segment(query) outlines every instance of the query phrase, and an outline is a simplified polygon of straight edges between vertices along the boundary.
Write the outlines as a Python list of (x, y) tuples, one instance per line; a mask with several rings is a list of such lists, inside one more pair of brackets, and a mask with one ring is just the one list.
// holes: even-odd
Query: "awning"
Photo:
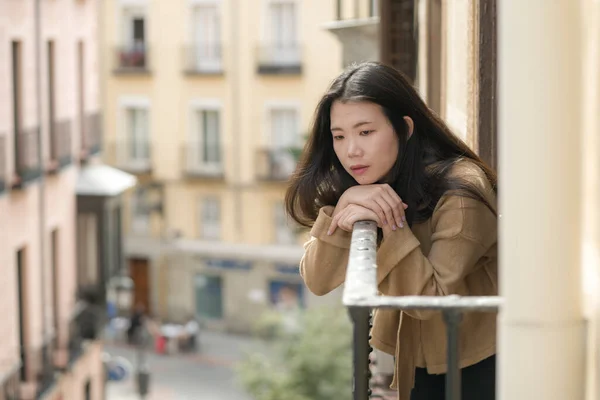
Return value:
[(136, 185), (137, 181), (136, 177), (121, 170), (102, 164), (84, 166), (80, 171), (76, 185), (76, 194), (83, 196), (102, 196), (109, 197), (118, 195), (130, 188)]

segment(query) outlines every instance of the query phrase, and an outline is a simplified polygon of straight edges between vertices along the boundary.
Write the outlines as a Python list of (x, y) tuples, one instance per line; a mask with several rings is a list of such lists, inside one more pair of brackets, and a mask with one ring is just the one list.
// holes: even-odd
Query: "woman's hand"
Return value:
[(379, 227), (383, 226), (381, 220), (375, 212), (365, 207), (355, 204), (349, 204), (332, 218), (333, 219), (327, 233), (329, 235), (333, 234), (338, 227), (347, 232), (352, 232), (354, 224), (359, 221), (375, 221)]
[[(403, 228), (406, 221), (404, 210), (408, 207), (388, 184), (372, 184), (370, 185), (358, 185), (351, 187), (345, 191), (339, 199), (338, 206), (341, 206), (341, 210), (345, 209), (350, 204), (355, 204), (369, 209), (377, 214), (379, 220), (383, 222), (384, 225), (389, 223), (394, 231), (397, 226)], [(338, 214), (334, 211), (334, 216)]]

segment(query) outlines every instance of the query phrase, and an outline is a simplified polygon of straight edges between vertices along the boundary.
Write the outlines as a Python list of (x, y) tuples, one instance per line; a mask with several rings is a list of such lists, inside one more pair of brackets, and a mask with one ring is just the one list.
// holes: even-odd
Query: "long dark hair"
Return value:
[[(450, 176), (451, 169), (458, 162), (466, 159), (478, 166), (484, 172), (495, 192), (497, 183), (496, 173), (471, 150), (465, 143), (452, 133), (446, 124), (428, 108), (415, 89), (401, 73), (393, 68), (376, 62), (367, 62), (349, 68), (336, 78), (317, 106), (310, 135), (305, 146), (296, 171), (292, 177), (285, 198), (287, 212), (299, 224), (310, 227), (316, 219), (320, 208), (327, 205), (335, 206), (346, 189), (358, 184), (342, 166), (334, 151), (330, 125), (330, 111), (334, 101), (364, 101), (379, 104), (399, 138), (398, 157), (385, 181), (393, 188), (407, 205), (406, 215), (409, 225), (429, 219), (439, 199), (448, 191), (483, 202), (492, 212), (497, 213), (480, 189), (469, 181), (459, 176)], [(404, 116), (410, 117), (414, 122), (414, 131), (410, 138)]]

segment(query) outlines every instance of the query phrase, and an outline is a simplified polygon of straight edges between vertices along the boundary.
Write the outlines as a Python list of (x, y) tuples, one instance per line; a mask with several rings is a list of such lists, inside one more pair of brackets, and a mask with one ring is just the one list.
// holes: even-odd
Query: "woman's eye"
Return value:
[(337, 135), (333, 137), (335, 141), (336, 140), (340, 140), (344, 138), (345, 137), (341, 135)]
[(366, 131), (361, 131), (360, 134), (364, 136), (365, 136), (373, 132), (373, 130), (364, 130)]

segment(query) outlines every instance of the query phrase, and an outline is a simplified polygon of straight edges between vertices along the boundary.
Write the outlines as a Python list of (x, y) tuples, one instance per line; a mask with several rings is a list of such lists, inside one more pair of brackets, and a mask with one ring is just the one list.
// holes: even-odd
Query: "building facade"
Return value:
[[(0, 0), (0, 148), (0, 220), (3, 227), (0, 231), (0, 261), (3, 276), (0, 293), (3, 313), (2, 340), (0, 347), (0, 398), (4, 399), (99, 400), (104, 397), (104, 373), (101, 359), (102, 343), (97, 338), (99, 326), (84, 323), (91, 315), (100, 315), (92, 308), (93, 298), (76, 295), (82, 290), (80, 269), (89, 268), (88, 261), (77, 262), (77, 247), (86, 244), (78, 240), (79, 197), (80, 173), (98, 160), (101, 141), (98, 45), (98, 1), (40, 0), (15, 1)], [(88, 237), (93, 248), (96, 235)]]
[(293, 0), (198, 0), (175, 2), (158, 2), (139, 0), (104, 1), (103, 14), (103, 78), (107, 83), (104, 107), (106, 162), (137, 175), (140, 185), (127, 196), (127, 211), (124, 217), (129, 272), (135, 283), (135, 302), (142, 302), (152, 313), (167, 319), (181, 319), (193, 314), (214, 325), (243, 331), (258, 312), (275, 306), (280, 289), (294, 294), (303, 306), (316, 302), (304, 289), (297, 271), (303, 237), (282, 212), (287, 177), (294, 170), (317, 100), (341, 68), (340, 44), (321, 26), (335, 15), (334, 1), (316, 2)]

